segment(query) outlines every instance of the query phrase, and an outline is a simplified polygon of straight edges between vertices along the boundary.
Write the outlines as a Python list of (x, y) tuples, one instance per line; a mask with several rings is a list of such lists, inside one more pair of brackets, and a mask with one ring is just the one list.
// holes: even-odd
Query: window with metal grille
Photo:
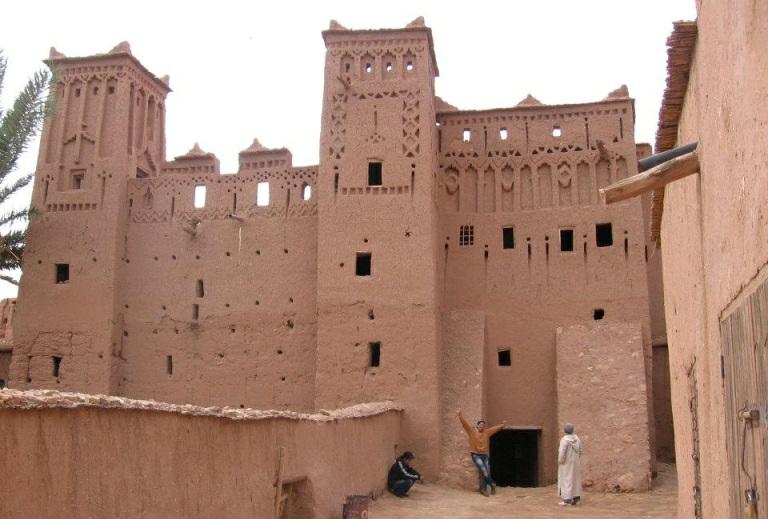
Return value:
[(474, 225), (464, 225), (460, 226), (459, 239), (459, 246), (470, 246), (474, 244)]

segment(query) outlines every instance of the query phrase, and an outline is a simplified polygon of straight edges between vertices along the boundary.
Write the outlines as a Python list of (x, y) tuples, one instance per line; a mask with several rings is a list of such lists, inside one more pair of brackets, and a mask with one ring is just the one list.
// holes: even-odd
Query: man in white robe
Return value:
[(561, 501), (559, 504), (565, 506), (575, 506), (580, 500), (582, 490), (580, 469), (581, 443), (577, 435), (574, 434), (574, 428), (573, 424), (567, 423), (564, 427), (565, 434), (561, 439), (559, 446), (558, 457), (558, 490)]

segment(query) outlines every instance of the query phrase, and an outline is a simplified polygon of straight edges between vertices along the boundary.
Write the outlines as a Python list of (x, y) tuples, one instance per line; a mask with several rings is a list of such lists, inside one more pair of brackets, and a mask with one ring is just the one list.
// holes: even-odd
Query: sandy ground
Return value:
[(604, 494), (600, 493), (586, 493), (582, 498), (582, 502), (576, 507), (559, 507), (555, 487), (527, 488), (499, 488), (497, 494), (488, 498), (476, 493), (429, 484), (414, 486), (408, 498), (398, 498), (388, 493), (371, 504), (369, 516), (373, 519), (429, 518), (474, 519), (489, 517), (537, 519), (572, 517), (598, 519), (614, 519), (618, 517), (635, 518), (671, 519), (676, 517), (677, 483), (674, 465), (658, 463), (659, 473), (653, 490), (647, 493)]

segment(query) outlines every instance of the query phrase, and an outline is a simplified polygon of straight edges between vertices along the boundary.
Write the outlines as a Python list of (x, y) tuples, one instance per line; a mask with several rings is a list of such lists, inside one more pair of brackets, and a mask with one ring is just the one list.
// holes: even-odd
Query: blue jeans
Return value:
[(486, 454), (481, 454), (471, 453), (472, 460), (479, 472), (479, 490), (482, 492), (486, 491), (490, 488), (492, 488), (496, 485), (491, 477), (490, 471), (489, 456)]

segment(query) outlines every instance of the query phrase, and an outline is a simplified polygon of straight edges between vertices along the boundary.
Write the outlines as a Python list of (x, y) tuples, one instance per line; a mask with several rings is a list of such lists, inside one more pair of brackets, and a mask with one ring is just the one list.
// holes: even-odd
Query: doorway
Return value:
[(538, 487), (538, 453), (540, 430), (522, 429), (524, 430), (502, 430), (493, 435), (490, 440), (490, 457), (491, 475), (498, 486), (527, 487)]

